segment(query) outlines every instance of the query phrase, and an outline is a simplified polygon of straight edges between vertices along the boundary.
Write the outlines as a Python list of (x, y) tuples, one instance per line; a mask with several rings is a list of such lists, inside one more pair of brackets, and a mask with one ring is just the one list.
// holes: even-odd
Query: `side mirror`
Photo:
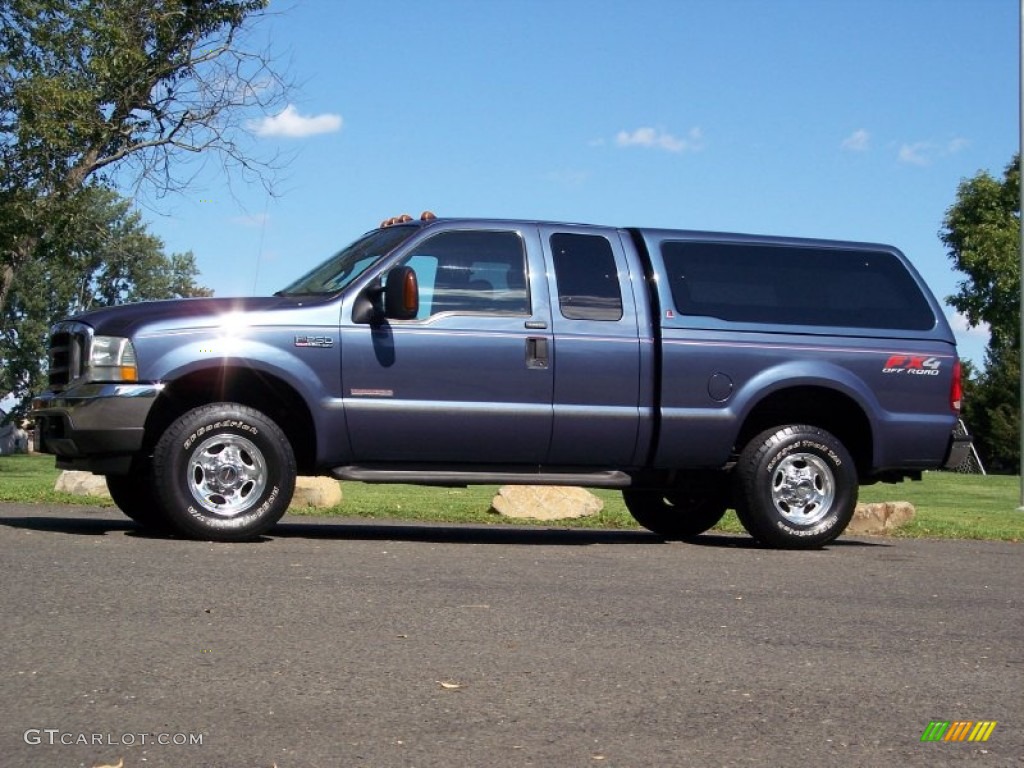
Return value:
[(400, 320), (411, 320), (416, 318), (419, 311), (419, 292), (417, 276), (413, 268), (406, 266), (394, 268), (388, 272), (384, 297), (385, 301), (384, 313), (386, 318)]
[(354, 323), (360, 324), (377, 325), (383, 321), (384, 314), (380, 307), (382, 294), (385, 292), (379, 277), (373, 280), (356, 298), (353, 310), (352, 319)]

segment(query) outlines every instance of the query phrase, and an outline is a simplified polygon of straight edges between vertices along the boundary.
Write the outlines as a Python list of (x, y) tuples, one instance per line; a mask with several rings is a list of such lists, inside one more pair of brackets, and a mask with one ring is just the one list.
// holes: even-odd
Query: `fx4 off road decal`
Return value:
[(939, 376), (942, 363), (941, 359), (934, 357), (902, 355), (892, 355), (887, 360), (882, 370), (883, 374), (935, 376)]

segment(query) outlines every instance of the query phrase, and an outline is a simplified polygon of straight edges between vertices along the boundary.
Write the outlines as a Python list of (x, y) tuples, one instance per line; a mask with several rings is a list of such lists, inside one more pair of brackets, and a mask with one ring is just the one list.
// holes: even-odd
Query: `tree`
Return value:
[(975, 437), (979, 453), (986, 466), (996, 471), (1020, 472), (1019, 426), (1020, 422), (1020, 227), (1019, 158), (1015, 157), (1006, 167), (1001, 181), (983, 171), (960, 183), (955, 202), (946, 212), (940, 235), (957, 270), (967, 275), (958, 285), (958, 292), (946, 300), (966, 317), (971, 326), (986, 324), (990, 330), (990, 339), (986, 350), (985, 369), (973, 379), (964, 406), (964, 418)]
[(263, 13), (268, 0), (0, 0), (0, 223), (0, 315), (19, 271), (28, 263), (62, 209), (87, 182), (110, 185), (115, 172), (131, 171), (137, 184), (150, 184), (159, 194), (184, 188), (188, 180), (180, 176), (180, 156), (213, 151), (229, 166), (267, 181), (274, 162), (250, 158), (243, 145), (246, 118), (280, 104), (287, 89), (264, 53), (245, 50), (241, 42), (247, 21)]
[(147, 232), (139, 213), (131, 209), (130, 203), (103, 187), (86, 187), (64, 202), (61, 221), (50, 224), (47, 237), (19, 271), (4, 309), (4, 327), (0, 339), (0, 358), (5, 362), (0, 372), (0, 392), (25, 399), (42, 388), (49, 325), (59, 319), (91, 308), (142, 300), (212, 295), (210, 291), (195, 284), (197, 269), (192, 253), (164, 255), (162, 241)]

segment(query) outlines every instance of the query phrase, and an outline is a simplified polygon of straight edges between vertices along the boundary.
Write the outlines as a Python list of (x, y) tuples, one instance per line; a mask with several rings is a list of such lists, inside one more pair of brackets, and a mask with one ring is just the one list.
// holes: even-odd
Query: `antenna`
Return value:
[(256, 292), (263, 252), (268, 215), (269, 202), (270, 198), (268, 194), (265, 203), (263, 215), (261, 223), (261, 229), (259, 242), (256, 259), (254, 279), (251, 294), (255, 296)]

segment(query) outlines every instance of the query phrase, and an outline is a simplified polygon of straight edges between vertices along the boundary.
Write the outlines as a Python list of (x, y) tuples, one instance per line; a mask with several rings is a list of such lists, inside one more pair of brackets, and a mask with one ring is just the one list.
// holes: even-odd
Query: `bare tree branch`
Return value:
[(259, 156), (255, 151), (248, 127), (254, 119), (282, 108), (290, 88), (267, 51), (249, 48), (250, 26), (266, 13), (267, 0), (109, 0), (84, 3), (77, 0), (0, 0), (0, 214), (11, 221), (0, 227), (0, 309), (2, 313), (13, 275), (46, 235), (47, 212), (90, 182), (111, 183), (112, 178), (160, 196), (185, 189), (197, 173), (189, 157), (216, 155), (228, 173), (241, 173), (248, 181), (257, 180), (271, 194), (281, 163), (279, 155)]

